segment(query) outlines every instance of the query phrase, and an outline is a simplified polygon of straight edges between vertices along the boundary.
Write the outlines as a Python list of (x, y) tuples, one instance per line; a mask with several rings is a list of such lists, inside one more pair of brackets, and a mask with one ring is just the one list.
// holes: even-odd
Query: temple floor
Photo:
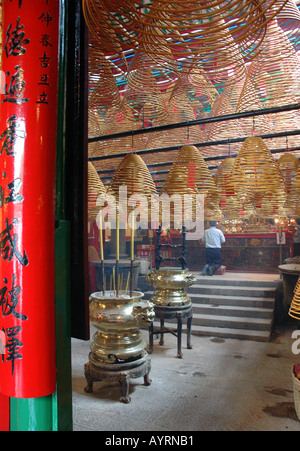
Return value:
[[(263, 342), (215, 337), (204, 337), (192, 335), (192, 349), (186, 349), (186, 335), (182, 337), (183, 359), (176, 358), (177, 340), (172, 334), (165, 334), (164, 346), (160, 346), (158, 339), (154, 338), (154, 350), (150, 356), (151, 360), (150, 386), (145, 386), (143, 377), (130, 380), (131, 402), (127, 404), (120, 402), (120, 387), (104, 381), (94, 383), (94, 393), (86, 393), (84, 389), (86, 385), (84, 365), (88, 360), (90, 342), (72, 339), (73, 403), (73, 431), (103, 431), (107, 432), (128, 431), (158, 431), (162, 432), (179, 431), (300, 431), (300, 424), (295, 411), (291, 371), (293, 363), (300, 363), (300, 344), (296, 348), (299, 354), (294, 354), (292, 348), (292, 332), (300, 328), (296, 322), (275, 327), (270, 342)], [(142, 330), (146, 342), (148, 345), (148, 331)], [(225, 276), (239, 278), (238, 273)], [(252, 274), (248, 277), (263, 277)], [(95, 330), (91, 328), (91, 338)]]

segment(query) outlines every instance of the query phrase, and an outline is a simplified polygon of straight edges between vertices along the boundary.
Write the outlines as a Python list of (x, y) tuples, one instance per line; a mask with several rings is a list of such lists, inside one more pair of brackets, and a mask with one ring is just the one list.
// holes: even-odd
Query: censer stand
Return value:
[[(186, 269), (186, 230), (184, 226), (182, 230), (183, 240), (183, 245), (161, 244), (160, 237), (162, 232), (161, 225), (157, 231), (157, 240), (155, 260), (156, 269), (147, 275), (147, 282), (156, 288), (154, 293), (150, 300), (153, 302), (155, 315), (160, 321), (160, 328), (155, 328), (152, 321), (149, 327), (149, 353), (153, 353), (153, 336), (160, 333), (160, 345), (164, 345), (164, 333), (171, 333), (177, 337), (177, 357), (182, 359), (182, 319), (187, 318), (187, 348), (192, 350), (191, 339), (191, 333), (192, 317), (193, 313), (191, 299), (187, 296), (186, 287), (193, 285), (196, 281), (195, 276)], [(178, 247), (182, 248), (182, 255), (179, 259), (175, 258), (167, 258), (163, 259), (160, 255), (161, 246), (174, 248)], [(163, 260), (177, 261), (181, 264), (181, 268), (179, 267), (159, 268)], [(164, 322), (171, 319), (177, 321), (177, 328), (173, 329), (165, 327)]]
[(138, 328), (143, 327), (149, 327), (155, 316), (152, 303), (148, 301), (142, 301), (143, 293), (134, 291), (131, 296), (120, 291), (118, 296), (108, 290), (104, 297), (102, 292), (93, 293), (90, 298), (90, 321), (98, 329), (94, 336), (90, 347), (89, 362), (85, 364), (85, 376), (87, 381), (86, 392), (92, 392), (94, 382), (107, 380), (111, 382), (120, 384), (121, 392), (120, 402), (130, 403), (129, 389), (130, 379), (144, 377), (144, 385), (151, 385), (149, 377), (151, 366), (151, 361), (145, 349), (146, 345)]

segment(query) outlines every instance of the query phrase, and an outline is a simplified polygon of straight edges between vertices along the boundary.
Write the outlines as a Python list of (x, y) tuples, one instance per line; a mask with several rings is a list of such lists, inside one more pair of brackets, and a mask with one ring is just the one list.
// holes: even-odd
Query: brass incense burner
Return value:
[(120, 291), (117, 297), (114, 291), (107, 291), (105, 295), (101, 292), (93, 293), (90, 297), (90, 316), (91, 324), (95, 326), (97, 330), (93, 337), (93, 341), (90, 346), (89, 362), (85, 364), (85, 376), (87, 381), (86, 392), (92, 392), (94, 382), (107, 380), (112, 383), (119, 382), (121, 393), (120, 402), (130, 403), (129, 388), (130, 378), (144, 377), (144, 385), (150, 385), (149, 375), (151, 368), (151, 362), (146, 351), (146, 344), (139, 329), (141, 327), (149, 327), (155, 316), (152, 303), (148, 301), (142, 301), (143, 293), (135, 291), (129, 296), (126, 291)]
[(139, 329), (141, 327), (148, 327), (154, 319), (154, 315), (153, 304), (148, 301), (142, 301), (143, 293), (134, 291), (131, 296), (124, 291), (120, 291), (118, 298), (113, 292), (107, 291), (105, 296), (100, 292), (93, 293), (90, 297), (90, 316), (91, 324), (98, 329), (94, 336), (90, 347), (91, 351), (89, 359), (94, 365), (103, 364), (123, 363), (129, 360), (132, 361), (145, 355), (146, 344)]
[(155, 306), (166, 307), (168, 306), (173, 307), (178, 307), (187, 305), (191, 303), (191, 300), (186, 291), (187, 287), (193, 285), (196, 281), (195, 276), (186, 269), (172, 267), (168, 268), (164, 268), (156, 269), (147, 275), (147, 282), (155, 288), (155, 291), (151, 299)]

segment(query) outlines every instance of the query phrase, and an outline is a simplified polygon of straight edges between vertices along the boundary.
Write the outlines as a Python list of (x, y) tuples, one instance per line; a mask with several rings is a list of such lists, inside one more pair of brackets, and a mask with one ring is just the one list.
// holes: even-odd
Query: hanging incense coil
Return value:
[(299, 165), (296, 172), (295, 179), (292, 184), (291, 187), (288, 197), (288, 201), (290, 209), (290, 216), (294, 215), (298, 217), (300, 216), (300, 165)]
[(197, 194), (201, 194), (205, 196), (204, 211), (206, 215), (218, 216), (220, 212), (218, 207), (219, 201), (219, 195), (216, 185), (206, 164), (203, 158), (196, 147), (192, 145), (184, 145), (178, 152), (174, 162), (164, 183), (161, 191), (161, 195), (165, 193), (172, 197), (173, 194), (186, 195), (191, 196), (193, 204), (193, 220), (195, 219), (196, 209), (196, 203), (195, 201)]
[(238, 155), (235, 159), (232, 175), (237, 194), (245, 196), (254, 196), (254, 206), (256, 210), (256, 214), (260, 217), (274, 218), (274, 216), (284, 214), (284, 207), (287, 197), (287, 190), (282, 175), (278, 166), (271, 153), (263, 141), (260, 137), (252, 137), (245, 140)]
[[(242, 57), (247, 57), (249, 61), (257, 52), (264, 36), (266, 24), (279, 13), (288, 0), (271, 0), (267, 2), (263, 0), (236, 2), (228, 2), (224, 0), (213, 0), (206, 2), (204, 7), (198, 0), (172, 3), (166, 0), (158, 0), (150, 1), (145, 5), (141, 5), (132, 0), (123, 0), (115, 3), (110, 0), (83, 0), (83, 10), (86, 21), (92, 35), (97, 39), (106, 54), (119, 56), (125, 63), (124, 52), (136, 50), (141, 44), (153, 59), (165, 56), (167, 66), (169, 54), (166, 49), (171, 50), (173, 57), (181, 66), (181, 71), (190, 70), (196, 60), (206, 65), (211, 76), (218, 76), (235, 66), (242, 66)], [(241, 51), (241, 57), (236, 64), (236, 51)], [(219, 52), (220, 56), (214, 70), (214, 59)], [(232, 54), (232, 59), (230, 64), (230, 50)]]
[(296, 177), (297, 170), (299, 166), (299, 162), (298, 158), (294, 155), (290, 153), (286, 153), (286, 154), (281, 155), (277, 162), (278, 165), (284, 180), (287, 187), (287, 192), (290, 193), (291, 189)]
[[(88, 137), (91, 138), (98, 137), (104, 134), (105, 127), (104, 122), (99, 114), (92, 109), (90, 107), (88, 110)], [(96, 156), (101, 155), (102, 152), (101, 147), (101, 142), (90, 142), (88, 145), (88, 156)]]
[(299, 166), (299, 160), (295, 155), (288, 153), (285, 154), (281, 155), (277, 162), (278, 165), (286, 185), (287, 189), (287, 200), (285, 206), (285, 210), (287, 211), (287, 215), (293, 216), (296, 204), (298, 204), (298, 200), (294, 198), (295, 196), (291, 192), (296, 179), (297, 170)]
[(232, 172), (234, 167), (235, 159), (233, 158), (226, 158), (219, 167), (215, 179), (220, 196), (220, 207), (225, 219), (248, 219), (256, 214), (253, 207), (251, 193), (249, 197), (238, 193), (233, 179)]
[(170, 84), (172, 75), (176, 80), (176, 76), (175, 67), (173, 74), (167, 70), (165, 74), (163, 67), (155, 66), (152, 61), (144, 51), (137, 51), (131, 63), (126, 77), (128, 84), (124, 96), (133, 111), (135, 117), (144, 123), (146, 121), (151, 123), (154, 120), (164, 120), (168, 115), (167, 106), (161, 93), (161, 89), (158, 84), (159, 77), (162, 83), (168, 81), (167, 74), (168, 72), (169, 82)]
[(288, 1), (276, 17), (278, 24), (285, 34), (289, 39), (296, 51), (299, 49), (300, 37), (300, 12), (294, 0), (288, 0)]
[(292, 317), (298, 320), (300, 320), (300, 281), (299, 283), (300, 278), (299, 277), (295, 288), (294, 294), (289, 310), (288, 314)]
[[(250, 64), (237, 111), (257, 109), (259, 97), (261, 108), (269, 108), (278, 106), (283, 104), (297, 103), (300, 98), (299, 74), (300, 68), (300, 61), (296, 54), (296, 52), (288, 38), (275, 21), (271, 21), (267, 26), (266, 34), (258, 55)], [(294, 111), (275, 114), (272, 118), (272, 122), (275, 123), (274, 131), (284, 131), (289, 127), (294, 129), (299, 127), (300, 123), (299, 111)], [(259, 121), (262, 122), (263, 118), (255, 118), (256, 129), (258, 127)], [(256, 134), (262, 134), (265, 130), (256, 130)]]
[(100, 207), (96, 205), (97, 199), (101, 194), (105, 194), (106, 190), (101, 180), (100, 179), (96, 170), (91, 162), (88, 162), (88, 220), (91, 222), (95, 221), (98, 213), (99, 213)]
[(119, 59), (122, 61), (122, 65), (127, 69), (127, 61), (117, 35), (110, 21), (108, 14), (104, 10), (100, 10), (100, 6), (97, 1), (91, 0), (82, 0), (82, 7), (85, 20), (91, 36), (99, 45), (104, 53), (111, 55), (118, 55)]
[[(148, 204), (147, 206), (148, 210), (148, 221), (151, 221), (151, 208), (152, 206), (151, 201), (157, 194), (156, 188), (152, 178), (148, 169), (141, 157), (136, 154), (128, 154), (121, 162), (117, 168), (108, 188), (107, 193), (115, 196), (116, 203), (120, 205), (120, 193), (119, 189), (122, 187), (126, 187), (127, 193), (127, 200), (133, 195), (138, 194), (145, 196)], [(135, 206), (128, 204), (127, 207), (128, 214)]]
[[(141, 122), (135, 120), (131, 109), (124, 99), (124, 101), (121, 109), (113, 108), (109, 108), (106, 113), (104, 119), (103, 135), (107, 135), (136, 130), (142, 127)], [(98, 156), (102, 156), (123, 153), (131, 152), (144, 149), (145, 145), (142, 134), (123, 137), (118, 137), (114, 139), (102, 140), (98, 144), (97, 151), (98, 149)]]
[(105, 115), (106, 111), (111, 108), (121, 109), (122, 103), (119, 91), (114, 77), (112, 73), (109, 61), (105, 58), (103, 54), (97, 55), (97, 59), (92, 60), (94, 51), (90, 50), (90, 62), (93, 66), (89, 71), (89, 87), (90, 91), (89, 102), (89, 107), (99, 112), (99, 114)]
[[(235, 85), (230, 85), (225, 87), (222, 93), (215, 101), (209, 115), (210, 117), (214, 117), (232, 114), (235, 113), (235, 109), (243, 86), (243, 79), (239, 82), (237, 81)], [(206, 141), (215, 141), (235, 138), (239, 138), (246, 135), (239, 120), (231, 120), (230, 122), (226, 121), (215, 122), (206, 124), (203, 131), (206, 133)], [(210, 155), (216, 154), (217, 155), (228, 153), (228, 144), (220, 145), (215, 149), (210, 149)], [(234, 143), (230, 145), (230, 152), (237, 153), (240, 148), (240, 143)]]

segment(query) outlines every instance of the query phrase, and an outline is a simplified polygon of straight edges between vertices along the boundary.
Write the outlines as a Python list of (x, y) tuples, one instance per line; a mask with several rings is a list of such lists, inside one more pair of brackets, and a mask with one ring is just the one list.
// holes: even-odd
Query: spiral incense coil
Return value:
[(294, 294), (289, 310), (288, 314), (292, 317), (298, 320), (300, 320), (300, 290), (299, 277), (297, 283), (294, 293)]
[(235, 158), (226, 158), (219, 167), (215, 179), (220, 196), (220, 208), (223, 214), (226, 219), (239, 219), (241, 218), (248, 219), (256, 214), (253, 206), (251, 192), (250, 196), (237, 193), (237, 189), (233, 180), (232, 173), (235, 161)]
[(275, 215), (283, 213), (283, 208), (287, 198), (287, 190), (280, 170), (270, 151), (266, 146), (263, 140), (259, 137), (246, 138), (238, 155), (235, 159), (232, 175), (237, 194), (245, 196), (254, 195), (254, 206), (256, 210), (256, 214), (260, 217), (274, 217)]
[[(254, 2), (249, 0), (241, 1), (234, 0), (230, 2), (223, 0), (214, 0), (206, 1), (204, 7), (198, 0), (182, 1), (171, 3), (167, 0), (155, 0), (143, 5), (132, 0), (121, 0), (117, 2), (110, 0), (83, 0), (83, 9), (85, 18), (91, 33), (100, 41), (104, 52), (112, 55), (118, 54), (121, 58), (125, 51), (136, 49), (142, 44), (152, 58), (159, 56), (166, 55), (166, 65), (169, 54), (166, 49), (170, 49), (175, 59), (185, 59), (181, 65), (183, 71), (192, 66), (195, 58), (201, 59), (204, 64), (208, 61), (209, 73), (213, 74), (213, 54), (219, 53), (221, 57), (215, 71), (217, 77), (223, 69), (233, 67), (235, 63), (235, 52), (237, 48), (250, 60), (256, 53), (263, 39), (267, 22), (277, 15), (289, 0), (258, 0)], [(230, 50), (233, 56), (231, 66), (229, 55)], [(242, 66), (242, 57), (239, 61)], [(226, 51), (221, 54), (225, 47)]]
[[(143, 122), (144, 117), (149, 121), (153, 121), (154, 119), (161, 120), (165, 119), (168, 115), (167, 106), (161, 93), (156, 76), (154, 76), (155, 70), (158, 71), (158, 68), (153, 67), (153, 63), (149, 58), (145, 52), (138, 51), (135, 55), (131, 63), (126, 77), (128, 84), (124, 96), (128, 103), (131, 107), (136, 117)], [(161, 78), (165, 75), (162, 69), (159, 74)]]
[(92, 108), (97, 109), (100, 113), (104, 114), (110, 108), (116, 108), (120, 109), (122, 105), (120, 94), (114, 77), (111, 70), (109, 61), (103, 57), (97, 61), (96, 67), (93, 68), (94, 72), (90, 70), (89, 77), (90, 92), (89, 105)]
[[(210, 112), (210, 117), (214, 117), (231, 114), (235, 113), (235, 109), (242, 89), (243, 84), (243, 80), (240, 81), (242, 82), (238, 82), (234, 85), (230, 85), (225, 87), (221, 95), (216, 99), (212, 108)], [(234, 138), (244, 136), (245, 134), (240, 121), (236, 120), (231, 120), (229, 123), (224, 121), (212, 123), (205, 126), (205, 131), (207, 135), (207, 141), (212, 141), (224, 139), (229, 138)]]
[(184, 145), (178, 152), (174, 162), (171, 168), (161, 193), (166, 192), (170, 195), (175, 189), (179, 193), (181, 188), (183, 190), (196, 188), (200, 194), (205, 194), (203, 195), (211, 194), (218, 195), (218, 191), (214, 180), (205, 162), (198, 149), (192, 145)]
[[(100, 136), (105, 133), (104, 132), (105, 128), (104, 122), (100, 115), (91, 108), (89, 108), (88, 111), (88, 137), (91, 138)], [(97, 142), (90, 142), (88, 145), (88, 156), (97, 156), (103, 154), (102, 143), (101, 141)]]
[(210, 214), (216, 216), (221, 213), (218, 208), (219, 198), (217, 187), (203, 158), (196, 147), (191, 145), (184, 145), (178, 152), (174, 162), (165, 181), (161, 190), (161, 196), (165, 193), (172, 197), (173, 194), (186, 195), (191, 197), (193, 208), (193, 221), (197, 212), (196, 205), (197, 194), (201, 194), (205, 196), (204, 210), (207, 215)]
[(125, 156), (125, 157), (117, 168), (111, 181), (107, 193), (115, 195), (117, 203), (119, 200), (119, 188), (122, 186), (126, 186), (127, 190), (127, 198), (136, 193), (145, 195), (150, 203), (151, 199), (151, 196), (157, 194), (156, 188), (149, 171), (146, 165), (139, 155), (131, 153)]
[(291, 217), (293, 214), (298, 217), (300, 216), (300, 165), (299, 165), (296, 172), (295, 179), (292, 184), (291, 187), (288, 197), (288, 201), (290, 209), (291, 209), (290, 213)]
[[(259, 53), (251, 63), (248, 70), (246, 79), (240, 99), (237, 111), (241, 111), (257, 109), (259, 102), (262, 108), (269, 108), (278, 106), (283, 104), (296, 103), (300, 100), (300, 89), (299, 80), (300, 62), (295, 50), (287, 37), (275, 21), (268, 23), (266, 34)], [(274, 131), (284, 131), (290, 122), (292, 128), (298, 128), (300, 123), (300, 116), (298, 111), (294, 112), (292, 111), (277, 114), (272, 117), (272, 121), (275, 122)], [(255, 118), (255, 128), (264, 120), (261, 118)], [(261, 128), (256, 130), (256, 134), (269, 133)]]
[(300, 12), (294, 0), (288, 0), (288, 1), (278, 14), (276, 17), (278, 24), (290, 41), (296, 50), (299, 45), (300, 39)]
[(96, 202), (99, 195), (104, 194), (106, 191), (104, 186), (98, 175), (96, 170), (91, 162), (88, 162), (88, 220), (92, 222), (96, 220), (97, 215), (99, 212), (100, 207), (96, 206)]
[(295, 180), (298, 167), (299, 167), (299, 161), (298, 159), (295, 155), (288, 153), (281, 155), (277, 162), (278, 165), (284, 180), (287, 187), (287, 192), (289, 193)]

